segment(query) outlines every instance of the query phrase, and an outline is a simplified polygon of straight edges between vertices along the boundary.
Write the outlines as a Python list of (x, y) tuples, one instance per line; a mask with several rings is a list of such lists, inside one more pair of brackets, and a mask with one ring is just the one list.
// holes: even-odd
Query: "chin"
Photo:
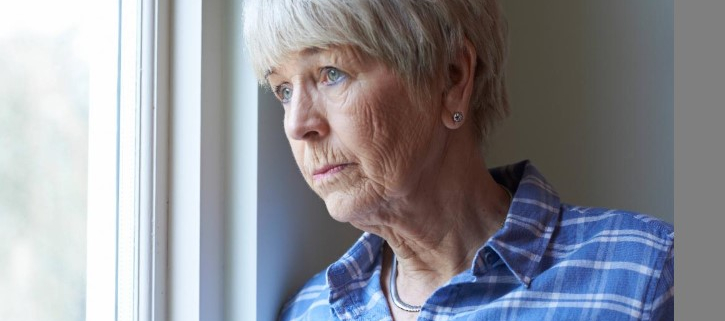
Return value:
[(374, 208), (378, 206), (371, 200), (360, 197), (355, 195), (351, 195), (346, 193), (337, 192), (331, 194), (324, 198), (324, 202), (331, 217), (339, 222), (348, 223), (355, 221), (363, 221), (369, 217)]
[(354, 209), (349, 206), (349, 200), (347, 201), (333, 195), (332, 195), (325, 198), (325, 204), (327, 208), (328, 212), (332, 218), (339, 222), (345, 223), (349, 223), (355, 216)]

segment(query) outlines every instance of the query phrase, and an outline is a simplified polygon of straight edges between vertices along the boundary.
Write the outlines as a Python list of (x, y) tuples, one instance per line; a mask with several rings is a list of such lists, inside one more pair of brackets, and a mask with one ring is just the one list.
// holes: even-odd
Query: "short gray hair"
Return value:
[(471, 107), (481, 140), (485, 139), (494, 125), (509, 114), (508, 98), (505, 84), (505, 66), (507, 58), (507, 26), (497, 0), (247, 0), (244, 10), (244, 37), (253, 69), (261, 84), (265, 84), (265, 75), (274, 67), (279, 65), (289, 54), (310, 48), (329, 48), (335, 46), (350, 46), (371, 57), (379, 60), (398, 73), (410, 86), (415, 94), (423, 94), (427, 86), (437, 79), (447, 79), (449, 62), (464, 48), (464, 39), (469, 39), (478, 53)]

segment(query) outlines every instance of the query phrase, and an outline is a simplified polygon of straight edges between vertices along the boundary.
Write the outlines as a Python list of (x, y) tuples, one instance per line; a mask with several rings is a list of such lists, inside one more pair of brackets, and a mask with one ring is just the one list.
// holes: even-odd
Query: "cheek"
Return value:
[(396, 90), (391, 85), (390, 90), (379, 90), (381, 95), (361, 97), (356, 105), (355, 114), (349, 116), (354, 122), (355, 133), (351, 134), (351, 138), (354, 142), (366, 172), (370, 179), (389, 188), (407, 184), (403, 181), (413, 168), (421, 151), (425, 148), (425, 143), (429, 138), (424, 129), (432, 127), (431, 118), (422, 113), (405, 98), (400, 96), (401, 89)]

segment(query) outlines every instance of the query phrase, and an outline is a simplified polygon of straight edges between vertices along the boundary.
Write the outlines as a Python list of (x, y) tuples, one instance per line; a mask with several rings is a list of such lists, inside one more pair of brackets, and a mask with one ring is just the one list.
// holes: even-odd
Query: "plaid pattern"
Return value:
[[(469, 270), (462, 272), (432, 294), (423, 306), (418, 320), (673, 320), (674, 290), (673, 226), (649, 216), (624, 211), (574, 206), (560, 203), (558, 195), (533, 165), (523, 162), (490, 170), (494, 179), (515, 193), (504, 227), (495, 234), (479, 250)], [(341, 320), (392, 320), (380, 281), (383, 238), (366, 232), (342, 258), (314, 277), (283, 307), (280, 320), (310, 321)]]

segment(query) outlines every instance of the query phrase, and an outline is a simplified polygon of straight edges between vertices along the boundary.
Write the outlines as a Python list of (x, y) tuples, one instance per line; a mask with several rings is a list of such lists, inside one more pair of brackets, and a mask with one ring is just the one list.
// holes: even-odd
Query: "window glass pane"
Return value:
[[(98, 47), (109, 42), (105, 39), (93, 39), (97, 35), (105, 35), (98, 30), (110, 30), (115, 35), (118, 28), (117, 21), (92, 19), (91, 0), (27, 0), (23, 1), (4, 1), (0, 13), (0, 303), (0, 320), (86, 320), (88, 191), (89, 129), (89, 109), (93, 88), (91, 84), (91, 60), (96, 59), (117, 60), (117, 50)], [(116, 82), (102, 84), (114, 87), (102, 89), (113, 94), (108, 99), (113, 105), (116, 100)], [(110, 2), (111, 9), (118, 7), (118, 2)], [(111, 218), (115, 217), (115, 212), (106, 212)], [(94, 26), (89, 22), (107, 24)]]

